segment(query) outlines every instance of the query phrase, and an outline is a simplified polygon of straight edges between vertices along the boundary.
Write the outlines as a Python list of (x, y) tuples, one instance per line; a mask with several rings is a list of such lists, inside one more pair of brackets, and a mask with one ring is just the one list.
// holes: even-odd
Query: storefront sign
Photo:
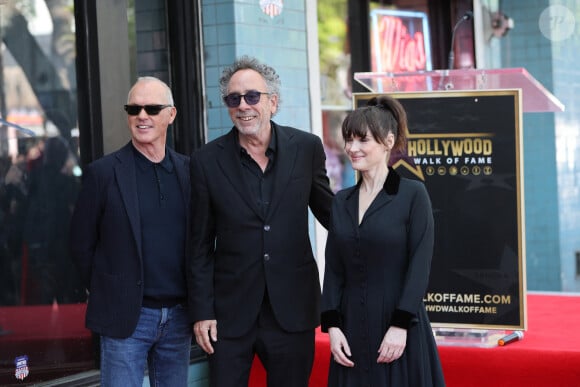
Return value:
[(372, 72), (411, 72), (425, 70), (431, 70), (431, 56), (427, 14), (420, 12), (380, 9), (371, 10), (371, 46)]

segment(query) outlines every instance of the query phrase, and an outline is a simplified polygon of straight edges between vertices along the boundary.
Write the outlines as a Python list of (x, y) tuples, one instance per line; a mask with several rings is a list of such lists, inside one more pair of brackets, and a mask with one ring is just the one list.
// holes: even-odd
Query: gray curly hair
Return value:
[(270, 95), (276, 95), (278, 98), (278, 109), (279, 109), (281, 100), (280, 91), (281, 82), (279, 76), (275, 70), (271, 67), (250, 56), (245, 55), (238, 58), (234, 63), (223, 70), (219, 81), (220, 91), (222, 98), (226, 96), (228, 92), (228, 85), (233, 75), (238, 71), (248, 69), (253, 70), (260, 74), (266, 82), (267, 90)]

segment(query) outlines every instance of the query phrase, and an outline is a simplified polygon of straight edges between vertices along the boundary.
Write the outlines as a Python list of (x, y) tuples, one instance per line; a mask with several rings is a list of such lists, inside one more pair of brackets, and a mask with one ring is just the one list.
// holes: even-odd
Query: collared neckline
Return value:
[[(400, 175), (391, 167), (389, 167), (389, 172), (386, 180), (383, 186), (383, 190), (389, 195), (396, 195), (398, 192), (401, 179)], [(356, 188), (357, 189), (353, 189), (348, 196), (349, 198), (352, 194), (360, 189), (362, 182), (362, 177), (357, 181)]]
[(153, 166), (160, 166), (164, 169), (169, 173), (172, 173), (174, 168), (170, 158), (166, 149), (164, 158), (158, 163), (153, 162), (148, 159), (132, 145), (134, 152), (136, 163), (140, 169), (144, 171)]
[[(267, 149), (266, 150), (266, 155), (270, 158), (270, 156), (276, 153), (277, 147), (277, 137), (275, 127), (273, 123), (271, 123), (271, 138)], [(235, 144), (238, 149), (241, 156), (248, 155), (247, 150), (241, 146), (239, 139), (239, 133), (237, 129), (235, 131)]]

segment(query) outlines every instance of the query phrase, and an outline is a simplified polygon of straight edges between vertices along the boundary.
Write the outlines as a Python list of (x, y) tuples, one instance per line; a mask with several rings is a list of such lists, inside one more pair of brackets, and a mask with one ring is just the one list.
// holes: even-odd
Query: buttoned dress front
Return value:
[[(322, 304), (322, 329), (338, 325), (345, 335), (352, 353), (353, 368), (343, 367), (331, 359), (328, 387), (431, 386), (444, 385), (443, 375), (429, 320), (422, 299), (427, 288), (434, 240), (434, 226), (430, 200), (424, 185), (419, 182), (401, 177), (391, 168), (384, 188), (370, 205), (359, 224), (358, 217), (359, 185), (339, 192), (333, 202), (330, 227), (326, 248), (326, 260)], [(389, 364), (377, 363), (379, 345), (392, 322), (402, 316), (408, 316), (407, 342), (402, 357)]]

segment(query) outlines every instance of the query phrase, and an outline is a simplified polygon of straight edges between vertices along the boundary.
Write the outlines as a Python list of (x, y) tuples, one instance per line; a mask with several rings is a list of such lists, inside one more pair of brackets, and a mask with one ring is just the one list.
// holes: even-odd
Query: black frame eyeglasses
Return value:
[(124, 105), (124, 109), (128, 115), (133, 116), (139, 115), (142, 109), (145, 109), (145, 111), (148, 115), (153, 116), (157, 115), (164, 109), (168, 107), (173, 107), (173, 105), (165, 104), (167, 105), (162, 105), (156, 104), (158, 105)]
[(246, 104), (251, 105), (256, 105), (260, 100), (262, 94), (270, 95), (270, 93), (257, 91), (255, 90), (250, 90), (244, 94), (236, 93), (232, 93), (227, 95), (223, 97), (223, 99), (227, 107), (232, 108), (239, 107), (242, 97), (243, 97)]

